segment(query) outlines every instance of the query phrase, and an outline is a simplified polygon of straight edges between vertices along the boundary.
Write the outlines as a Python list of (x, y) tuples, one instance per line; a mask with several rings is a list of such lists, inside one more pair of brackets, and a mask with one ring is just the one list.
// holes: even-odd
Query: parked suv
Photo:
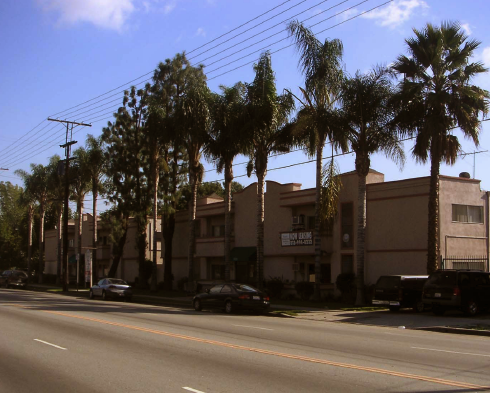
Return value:
[(0, 284), (8, 288), (11, 286), (14, 286), (23, 288), (27, 288), (28, 277), (26, 273), (20, 270), (6, 270), (1, 274), (0, 279)]
[(423, 300), (424, 304), (432, 306), (433, 312), (437, 315), (442, 315), (447, 309), (459, 309), (470, 315), (476, 315), (479, 311), (490, 307), (490, 273), (477, 270), (451, 270), (439, 270), (431, 274), (424, 287), (423, 294)]
[(428, 276), (414, 276), (394, 275), (390, 276), (380, 276), (376, 284), (372, 305), (385, 305), (389, 306), (390, 311), (397, 311), (401, 308), (413, 308), (415, 312), (420, 312), (424, 311), (424, 304), (422, 301), (422, 291), (424, 284), (427, 280)]

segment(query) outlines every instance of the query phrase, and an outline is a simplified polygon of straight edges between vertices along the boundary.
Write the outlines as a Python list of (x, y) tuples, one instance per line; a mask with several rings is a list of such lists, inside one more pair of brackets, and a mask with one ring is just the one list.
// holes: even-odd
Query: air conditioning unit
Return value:
[(292, 220), (293, 225), (298, 224), (299, 224), (299, 216), (294, 216), (293, 215)]
[(299, 263), (294, 263), (293, 262), (292, 267), (293, 272), (298, 272), (300, 268)]
[(304, 224), (304, 215), (300, 215), (298, 216), (293, 216), (292, 221), (293, 225), (297, 225)]

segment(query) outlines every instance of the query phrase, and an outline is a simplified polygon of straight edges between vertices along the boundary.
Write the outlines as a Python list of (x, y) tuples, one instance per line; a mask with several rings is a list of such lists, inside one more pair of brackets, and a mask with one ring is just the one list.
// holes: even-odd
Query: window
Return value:
[(196, 220), (194, 221), (195, 229), (195, 236), (196, 238), (201, 237), (201, 222), (200, 220)]
[(473, 223), (483, 223), (483, 206), (474, 206), (454, 204), (452, 206), (452, 222)]
[(306, 230), (311, 230), (311, 231), (315, 230), (315, 216), (308, 216), (306, 220)]
[(225, 265), (212, 265), (212, 279), (220, 280), (224, 280), (225, 276)]
[(345, 203), (341, 205), (341, 232), (340, 237), (341, 235), (341, 249), (346, 249), (353, 248), (353, 203)]
[(218, 225), (216, 226), (212, 226), (212, 236), (215, 237), (223, 237), (225, 234), (225, 225)]
[(74, 247), (74, 239), (69, 239), (69, 247)]
[(221, 293), (231, 293), (232, 291), (231, 287), (229, 286), (231, 285), (224, 285), (221, 291)]
[[(326, 284), (331, 283), (331, 265), (329, 264), (321, 264), (320, 267), (321, 271), (320, 272), (321, 275), (320, 282)], [(315, 264), (309, 264), (308, 267), (308, 281), (314, 283), (315, 281)]]
[(220, 293), (221, 289), (222, 289), (223, 285), (217, 285), (211, 288), (209, 293), (211, 294), (215, 294)]
[(341, 273), (354, 273), (353, 264), (353, 255), (351, 254), (347, 254), (349, 255), (341, 255)]

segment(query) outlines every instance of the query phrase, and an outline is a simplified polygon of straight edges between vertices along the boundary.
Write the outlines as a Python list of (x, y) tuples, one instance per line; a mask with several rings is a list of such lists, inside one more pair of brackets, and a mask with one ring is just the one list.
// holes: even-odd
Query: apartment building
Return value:
[[(386, 182), (382, 173), (370, 169), (367, 179), (367, 212), (365, 278), (366, 284), (374, 283), (381, 274), (426, 274), (429, 177)], [(281, 184), (267, 180), (265, 199), (264, 256), (264, 278), (281, 277), (286, 281), (314, 281), (314, 213), (315, 189), (302, 189), (299, 183)], [(489, 245), (488, 241), (489, 193), (481, 190), (479, 180), (462, 177), (440, 176), (439, 212), (440, 264), (449, 267), (475, 267), (488, 269)], [(355, 272), (357, 233), (356, 229), (358, 208), (357, 173), (350, 172), (342, 175), (342, 189), (337, 217), (333, 225), (321, 231), (321, 265), (323, 290), (332, 290), (337, 276), (344, 272)], [(215, 194), (198, 200), (196, 221), (195, 278), (202, 282), (215, 282), (224, 279), (224, 241), (225, 205), (223, 199)], [(232, 205), (233, 230), (231, 252), (231, 278), (237, 281), (254, 282), (256, 254), (256, 182), (234, 195)], [(187, 255), (188, 249), (188, 211), (181, 211), (176, 214), (172, 269), (175, 281), (188, 275)], [(122, 260), (118, 269), (118, 276), (132, 282), (138, 274), (137, 253), (135, 246), (135, 225), (131, 223)], [(107, 274), (111, 261), (111, 246), (107, 240), (107, 233), (100, 227), (97, 246), (98, 276)], [(56, 259), (51, 231), (46, 234), (46, 272), (56, 272)], [(82, 249), (91, 247), (93, 217), (87, 213), (83, 218)], [(163, 280), (162, 239), (159, 221), (157, 231), (158, 282)], [(151, 222), (148, 226), (147, 258), (151, 259), (153, 244)], [(468, 265), (467, 259), (474, 260)]]

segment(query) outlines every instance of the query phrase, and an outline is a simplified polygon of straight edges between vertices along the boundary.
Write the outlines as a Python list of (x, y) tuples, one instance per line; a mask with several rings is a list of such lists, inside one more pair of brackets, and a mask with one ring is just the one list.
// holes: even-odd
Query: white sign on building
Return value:
[(281, 244), (283, 247), (292, 246), (300, 246), (313, 245), (313, 237), (311, 231), (302, 231), (298, 232), (291, 232), (281, 233)]

